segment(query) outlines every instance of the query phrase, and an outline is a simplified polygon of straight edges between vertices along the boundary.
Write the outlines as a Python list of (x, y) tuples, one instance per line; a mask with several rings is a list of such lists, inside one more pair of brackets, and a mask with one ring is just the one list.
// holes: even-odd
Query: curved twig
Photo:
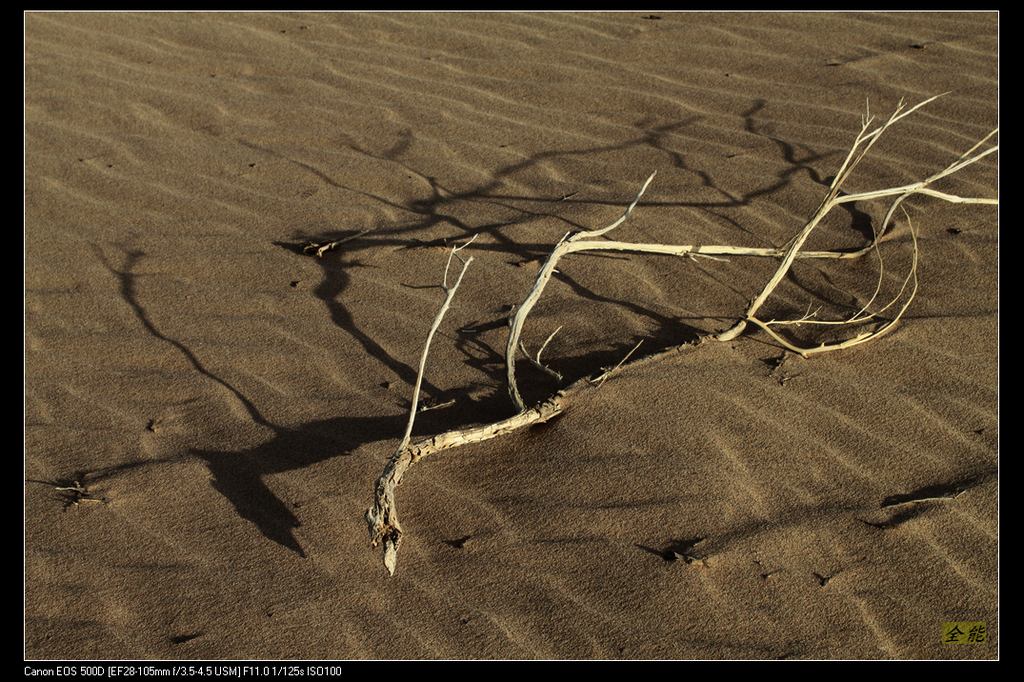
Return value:
[(442, 288), (445, 293), (445, 298), (433, 322), (424, 344), (409, 411), (409, 416), (404, 434), (394, 454), (376, 483), (375, 505), (366, 512), (372, 546), (384, 542), (384, 562), (390, 574), (394, 573), (398, 547), (402, 534), (394, 498), (395, 490), (405, 472), (414, 460), (413, 453), (409, 446), (416, 415), (421, 385), (431, 342), (458, 289), (473, 258), (462, 261), (462, 268), (454, 284), (450, 288), (447, 284), (448, 271), (453, 257), (469, 243), (453, 248), (449, 256), (443, 280)]

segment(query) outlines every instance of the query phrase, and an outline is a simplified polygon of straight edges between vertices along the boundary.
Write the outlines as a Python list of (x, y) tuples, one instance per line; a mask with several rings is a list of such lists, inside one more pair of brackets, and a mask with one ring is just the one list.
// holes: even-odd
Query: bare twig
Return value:
[[(779, 267), (758, 296), (753, 299), (743, 318), (726, 331), (718, 335), (718, 340), (727, 341), (741, 334), (749, 322), (770, 332), (768, 324), (756, 318), (756, 314), (788, 272), (808, 237), (830, 211), (840, 204), (892, 196), (896, 197), (883, 222), (882, 228), (872, 243), (851, 254), (862, 255), (875, 246), (879, 237), (884, 234), (893, 213), (902, 201), (914, 194), (920, 194), (958, 203), (997, 204), (997, 199), (959, 197), (930, 189), (929, 185), (982, 159), (998, 150), (998, 145), (977, 153), (978, 148), (994, 136), (998, 129), (992, 131), (945, 168), (922, 181), (898, 187), (839, 196), (840, 187), (872, 146), (891, 125), (942, 95), (927, 99), (904, 112), (902, 100), (894, 112), (885, 123), (871, 132), (866, 132), (872, 117), (865, 117), (862, 128), (817, 210), (792, 241)], [(830, 351), (849, 346), (837, 344), (821, 346)], [(876, 337), (878, 332), (859, 336), (861, 341)], [(774, 333), (768, 334), (777, 341), (781, 338)], [(852, 320), (846, 320), (839, 323), (846, 324)]]
[(416, 415), (422, 381), (431, 342), (473, 258), (466, 259), (454, 284), (450, 288), (447, 284), (448, 271), (457, 252), (466, 246), (468, 242), (462, 246), (453, 248), (449, 256), (444, 275), (442, 287), (445, 293), (445, 298), (433, 322), (424, 344), (412, 397), (406, 429), (394, 454), (376, 483), (376, 497), (374, 506), (369, 509), (366, 514), (372, 546), (384, 541), (384, 562), (390, 574), (394, 574), (398, 545), (402, 534), (394, 499), (394, 492), (404, 473), (414, 460), (409, 446)]
[(50, 487), (58, 493), (57, 497), (63, 504), (64, 511), (73, 506), (77, 506), (84, 502), (107, 503), (106, 498), (94, 495), (86, 486), (79, 477), (72, 480), (54, 481), (45, 481), (27, 478), (27, 482), (42, 484)]
[(541, 360), (541, 355), (554, 336), (563, 328), (559, 325), (547, 338), (538, 350), (536, 356), (531, 357), (522, 340), (519, 345), (528, 361), (536, 367), (553, 378), (557, 382), (561, 384), (563, 378), (561, 374), (545, 365)]
[(366, 235), (374, 231), (377, 228), (370, 228), (358, 232), (340, 239), (329, 242), (316, 243), (312, 242), (307, 244), (303, 247), (303, 252), (308, 254), (312, 253), (319, 257), (345, 243)]
[(443, 402), (437, 403), (428, 404), (424, 404), (420, 405), (418, 409), (420, 413), (432, 410), (441, 409), (448, 407), (455, 404), (456, 400), (454, 398)]
[(614, 367), (608, 368), (600, 375), (589, 381), (599, 387), (630, 358), (643, 342), (642, 338)]

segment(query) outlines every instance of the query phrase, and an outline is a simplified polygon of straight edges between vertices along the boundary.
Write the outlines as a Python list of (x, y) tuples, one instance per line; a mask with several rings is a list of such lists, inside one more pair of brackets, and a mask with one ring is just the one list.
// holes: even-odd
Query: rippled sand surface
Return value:
[[(433, 345), (422, 395), (440, 407), (419, 415), (419, 436), (507, 417), (503, 356), (509, 307), (524, 298), (545, 255), (565, 233), (614, 221), (652, 170), (658, 175), (617, 239), (664, 243), (784, 246), (815, 209), (859, 128), (866, 98), (875, 114), (951, 91), (892, 130), (848, 181), (850, 193), (914, 182), (944, 167), (997, 125), (997, 14), (625, 14), (28, 13), (25, 23), (26, 657), (35, 658), (991, 658), (997, 657), (997, 209), (917, 197), (904, 203), (919, 233), (921, 286), (900, 327), (869, 345), (802, 360), (758, 332), (636, 363), (571, 402), (565, 414), (546, 426), (444, 453), (414, 466), (399, 492), (405, 535), (396, 576), (388, 579), (363, 522), (374, 482), (402, 433), (422, 343), (442, 296), (438, 287), (450, 244), (476, 234), (473, 263)], [(561, 325), (544, 358), (570, 382), (613, 365), (641, 340), (638, 358), (725, 328), (741, 315), (777, 265), (767, 259), (710, 260), (607, 254), (567, 257), (528, 321), (523, 341), (533, 350)], [(797, 264), (766, 310), (771, 317), (842, 313), (865, 302), (875, 286), (877, 259)], [(879, 222), (886, 206), (869, 202), (836, 211), (812, 241), (813, 248), (858, 246)], [(909, 266), (910, 235), (903, 217), (883, 248), (885, 292), (897, 289)], [(948, 181), (944, 191), (995, 198), (995, 154)], [(988, 642), (957, 646), (940, 643), (945, 621), (987, 621)], [(523, 362), (519, 378), (532, 401), (558, 388)], [(320, 259), (300, 253), (304, 242), (353, 237)]]

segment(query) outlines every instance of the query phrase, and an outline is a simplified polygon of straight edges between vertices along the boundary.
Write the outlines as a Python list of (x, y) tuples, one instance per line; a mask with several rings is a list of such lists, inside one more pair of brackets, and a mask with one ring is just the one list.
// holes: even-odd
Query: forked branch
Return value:
[[(804, 349), (783, 338), (772, 326), (800, 323), (846, 325), (876, 320), (882, 311), (894, 306), (912, 279), (916, 290), (917, 247), (915, 235), (913, 265), (899, 294), (880, 311), (871, 312), (870, 307), (880, 292), (882, 281), (881, 255), (879, 278), (875, 291), (865, 306), (849, 319), (821, 321), (807, 319), (762, 321), (755, 315), (785, 277), (796, 259), (854, 259), (876, 250), (879, 242), (887, 232), (893, 215), (903, 201), (915, 193), (957, 203), (998, 204), (998, 199), (962, 197), (931, 189), (932, 184), (998, 151), (998, 145), (979, 151), (999, 130), (993, 130), (942, 170), (917, 183), (863, 193), (840, 195), (841, 187), (871, 148), (892, 125), (941, 96), (937, 95), (907, 109), (901, 100), (892, 115), (881, 125), (872, 129), (874, 118), (868, 111), (862, 119), (862, 127), (818, 207), (808, 221), (784, 248), (763, 248), (730, 246), (645, 244), (595, 239), (607, 234), (625, 222), (654, 178), (654, 172), (648, 177), (636, 197), (620, 218), (605, 228), (568, 234), (557, 243), (538, 273), (531, 290), (521, 305), (516, 308), (510, 324), (510, 332), (506, 348), (506, 372), (509, 395), (518, 410), (526, 409), (516, 381), (515, 368), (517, 350), (521, 347), (520, 337), (527, 317), (539, 299), (562, 258), (576, 252), (609, 250), (642, 254), (719, 257), (737, 256), (782, 258), (781, 263), (763, 289), (752, 301), (743, 317), (715, 339), (729, 341), (744, 331), (748, 322), (763, 329), (774, 339), (790, 350), (807, 355), (858, 345), (890, 331), (906, 307), (896, 317), (873, 331), (864, 332), (849, 340)], [(808, 251), (803, 249), (809, 236), (831, 210), (840, 204), (895, 196), (879, 230), (864, 247), (852, 250)]]
[[(892, 115), (876, 128), (869, 110), (862, 118), (862, 127), (817, 209), (794, 237), (782, 248), (634, 243), (602, 239), (628, 219), (656, 174), (649, 175), (634, 200), (617, 220), (601, 229), (566, 234), (554, 247), (539, 271), (531, 289), (512, 316), (506, 350), (506, 368), (509, 395), (518, 412), (506, 420), (467, 429), (449, 431), (412, 444), (411, 439), (421, 384), (431, 342), (472, 259), (466, 259), (454, 284), (448, 286), (448, 270), (464, 244), (451, 250), (442, 283), (445, 298), (424, 344), (405, 433), (375, 486), (375, 501), (366, 514), (372, 545), (384, 544), (384, 562), (390, 574), (394, 574), (402, 532), (395, 504), (395, 491), (410, 465), (426, 456), (456, 446), (479, 442), (550, 419), (563, 411), (569, 397), (581, 391), (601, 386), (614, 372), (640, 361), (629, 359), (641, 344), (636, 346), (615, 366), (593, 381), (581, 380), (528, 409), (519, 393), (514, 372), (518, 349), (535, 365), (561, 382), (561, 376), (541, 362), (541, 354), (559, 329), (554, 330), (532, 358), (520, 338), (526, 321), (562, 258), (576, 252), (613, 250), (628, 253), (716, 258), (735, 256), (781, 258), (781, 263), (759, 294), (752, 300), (743, 317), (722, 334), (700, 338), (694, 347), (708, 339), (730, 340), (742, 333), (749, 323), (762, 330), (783, 347), (805, 356), (857, 346), (892, 331), (912, 302), (918, 289), (918, 253), (917, 232), (904, 208), (912, 243), (912, 263), (898, 293), (885, 305), (873, 310), (882, 289), (885, 267), (878, 245), (887, 233), (896, 211), (907, 198), (917, 194), (956, 203), (997, 205), (998, 199), (961, 197), (931, 188), (933, 184), (998, 151), (998, 145), (981, 149), (999, 130), (992, 131), (942, 170), (917, 183), (854, 194), (841, 194), (841, 187), (879, 138), (894, 124), (938, 97), (932, 97), (906, 110), (901, 101)], [(811, 309), (801, 318), (763, 321), (756, 316), (798, 259), (855, 259), (873, 252), (878, 256), (878, 277), (873, 294), (857, 312), (842, 320), (820, 320)], [(892, 203), (868, 243), (857, 249), (813, 251), (803, 250), (807, 240), (829, 212), (840, 204), (892, 197)], [(776, 328), (801, 325), (852, 325), (881, 320), (877, 327), (843, 340), (803, 348), (784, 337)], [(338, 244), (316, 245), (318, 255)], [(888, 320), (880, 316), (892, 308), (899, 308)], [(647, 359), (652, 361), (667, 351)]]
[[(998, 144), (980, 152), (976, 151), (997, 133), (998, 129), (992, 131), (945, 168), (922, 181), (898, 187), (839, 196), (841, 186), (875, 143), (893, 124), (942, 95), (938, 95), (924, 101), (905, 111), (902, 99), (885, 124), (871, 131), (867, 131), (873, 119), (869, 115), (864, 118), (861, 130), (831, 184), (829, 190), (816, 211), (792, 241), (778, 268), (760, 293), (754, 298), (742, 319), (716, 338), (723, 341), (731, 340), (740, 334), (749, 322), (767, 330), (769, 325), (755, 316), (787, 274), (809, 236), (831, 210), (841, 204), (887, 197), (895, 197), (876, 238), (862, 249), (854, 252), (858, 257), (872, 249), (887, 229), (893, 214), (903, 201), (914, 194), (921, 194), (957, 203), (998, 204), (998, 199), (961, 197), (933, 190), (930, 185), (984, 158), (998, 150)], [(878, 331), (865, 334), (863, 340), (868, 340), (879, 335)], [(840, 349), (838, 345), (827, 349)], [(812, 349), (801, 349), (806, 353)]]
[(412, 464), (432, 454), (454, 447), (487, 440), (522, 427), (546, 421), (562, 411), (561, 397), (557, 395), (535, 407), (498, 422), (468, 429), (450, 431), (413, 443), (411, 437), (416, 415), (421, 386), (431, 343), (473, 258), (462, 259), (462, 268), (453, 284), (448, 286), (448, 275), (453, 258), (462, 258), (457, 254), (473, 240), (450, 251), (441, 287), (445, 294), (445, 298), (435, 318), (424, 344), (412, 397), (406, 429), (398, 446), (375, 485), (375, 497), (373, 506), (366, 513), (372, 547), (384, 543), (384, 564), (390, 574), (394, 574), (402, 532), (395, 500), (395, 492), (404, 475)]
[(453, 285), (447, 286), (448, 275), (452, 260), (468, 243), (455, 247), (450, 252), (441, 287), (445, 294), (444, 300), (433, 322), (424, 344), (410, 406), (406, 429), (397, 448), (376, 484), (376, 496), (374, 506), (367, 511), (366, 518), (369, 528), (372, 546), (384, 541), (384, 562), (390, 573), (394, 573), (398, 546), (402, 534), (394, 499), (395, 490), (405, 472), (414, 460), (413, 451), (409, 447), (417, 410), (418, 401), (430, 345), (473, 258), (463, 259), (461, 271)]

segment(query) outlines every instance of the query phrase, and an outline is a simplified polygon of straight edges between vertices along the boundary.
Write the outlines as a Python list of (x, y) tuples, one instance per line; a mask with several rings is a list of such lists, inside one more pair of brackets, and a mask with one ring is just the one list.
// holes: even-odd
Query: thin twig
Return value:
[(439, 403), (430, 404), (426, 404), (420, 405), (419, 410), (420, 413), (432, 410), (441, 409), (448, 407), (457, 403), (455, 398)]
[(340, 245), (366, 235), (376, 230), (376, 228), (369, 228), (343, 238), (334, 241), (322, 243), (312, 243), (306, 244), (303, 248), (303, 253), (315, 253), (316, 257), (321, 257), (329, 251), (334, 249)]
[(563, 380), (563, 376), (558, 372), (543, 364), (541, 360), (541, 355), (555, 335), (561, 330), (562, 326), (560, 324), (547, 338), (538, 350), (536, 356), (532, 357), (521, 340), (519, 345), (525, 356), (530, 363), (553, 378), (560, 384)]
[(376, 483), (376, 497), (374, 506), (367, 511), (366, 517), (369, 528), (372, 546), (384, 541), (384, 562), (390, 574), (394, 573), (398, 546), (401, 536), (401, 530), (394, 499), (394, 491), (413, 459), (408, 447), (417, 412), (417, 406), (430, 345), (473, 258), (465, 259), (459, 275), (452, 287), (447, 286), (448, 271), (453, 256), (467, 244), (452, 249), (447, 263), (443, 280), (444, 300), (433, 322), (424, 344), (413, 392), (406, 429), (394, 454)]
[(592, 383), (599, 387), (615, 372), (627, 361), (640, 346), (643, 342), (642, 338), (615, 366), (610, 369), (606, 369), (601, 375), (591, 380)]

